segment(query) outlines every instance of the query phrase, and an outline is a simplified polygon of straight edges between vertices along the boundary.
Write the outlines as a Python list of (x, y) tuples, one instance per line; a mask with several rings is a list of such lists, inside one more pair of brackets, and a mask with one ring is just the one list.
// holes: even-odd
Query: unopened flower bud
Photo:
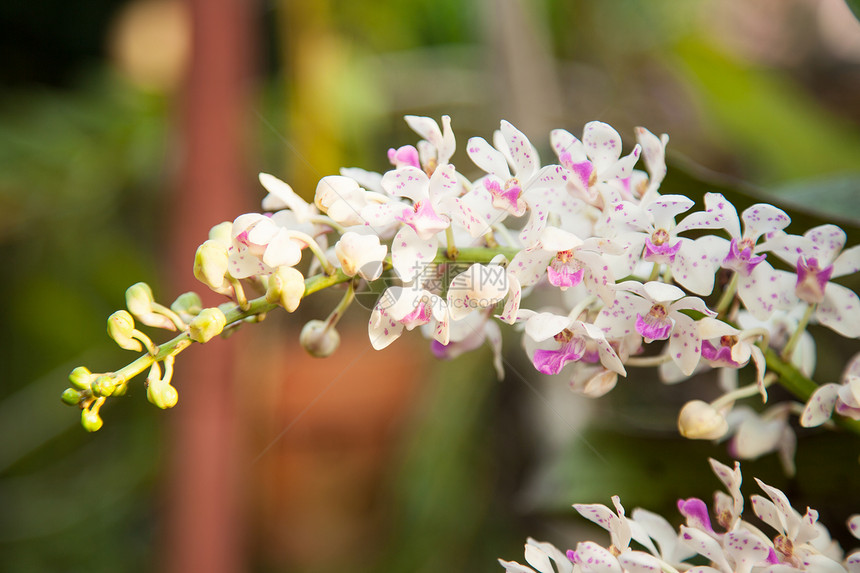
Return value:
[(69, 376), (69, 380), (74, 387), (80, 390), (85, 390), (89, 389), (93, 380), (94, 376), (90, 371), (90, 370), (83, 366), (79, 366), (72, 370)]
[(330, 356), (338, 348), (340, 341), (340, 337), (337, 331), (333, 327), (329, 327), (325, 321), (317, 320), (310, 320), (303, 328), (300, 335), (300, 343), (305, 350), (314, 357), (324, 358)]
[(693, 439), (713, 440), (722, 437), (728, 430), (728, 424), (724, 416), (708, 403), (700, 400), (693, 400), (684, 405), (679, 415), (678, 424), (680, 433), (686, 438)]
[(159, 380), (149, 382), (147, 389), (147, 400), (161, 409), (166, 409), (174, 407), (178, 402), (178, 392), (176, 388), (170, 384)]
[(186, 292), (178, 297), (171, 306), (171, 310), (179, 315), (182, 320), (187, 323), (191, 321), (202, 309), (202, 302), (199, 295), (194, 292)]
[(176, 330), (176, 326), (170, 318), (153, 311), (153, 305), (155, 302), (152, 291), (148, 284), (140, 282), (133, 285), (126, 290), (126, 304), (129, 311), (141, 322), (149, 326), (171, 330)]
[(82, 412), (82, 427), (89, 432), (94, 432), (100, 429), (103, 425), (103, 421), (96, 410), (84, 409)]
[(208, 236), (210, 240), (218, 241), (226, 245), (230, 245), (232, 238), (232, 221), (226, 221), (212, 227), (209, 232)]
[(224, 287), (224, 278), (227, 273), (229, 259), (227, 245), (219, 240), (210, 239), (201, 244), (196, 251), (193, 269), (194, 276), (200, 281), (212, 289), (218, 291)]
[(343, 234), (335, 246), (335, 252), (344, 274), (351, 276), (359, 274), (368, 281), (376, 280), (383, 271), (383, 260), (387, 252), (387, 246), (381, 245), (378, 235), (363, 235), (350, 231)]
[(82, 394), (76, 389), (72, 388), (68, 388), (61, 394), (61, 400), (65, 403), (69, 405), (75, 405), (79, 404), (82, 398)]
[(135, 330), (134, 321), (130, 313), (124, 310), (114, 312), (109, 318), (107, 325), (107, 330), (110, 337), (123, 349), (134, 351), (142, 351), (142, 344), (132, 336)]
[(305, 290), (304, 276), (299, 271), (292, 267), (286, 266), (280, 266), (269, 276), (267, 285), (266, 300), (271, 303), (276, 303), (281, 305), (289, 312), (295, 311), (299, 305)]
[(222, 332), (226, 323), (226, 318), (223, 312), (219, 309), (214, 307), (202, 310), (189, 324), (189, 337), (196, 342), (205, 343)]
[(118, 381), (112, 374), (103, 374), (95, 378), (90, 387), (91, 391), (94, 396), (111, 396), (117, 388)]

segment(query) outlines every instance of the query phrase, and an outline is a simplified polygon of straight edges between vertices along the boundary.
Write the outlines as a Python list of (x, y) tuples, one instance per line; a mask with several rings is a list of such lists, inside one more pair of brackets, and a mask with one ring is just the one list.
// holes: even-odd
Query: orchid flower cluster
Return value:
[[(341, 289), (344, 296), (326, 319), (307, 322), (300, 335), (300, 344), (315, 356), (330, 356), (339, 346), (338, 322), (363, 288), (381, 292), (369, 315), (368, 334), (373, 348), (386, 348), (407, 331), (420, 330), (436, 356), (445, 360), (488, 344), (498, 376), (504, 375), (501, 325), (522, 334), (523, 345), (536, 371), (567, 383), (573, 391), (593, 398), (607, 394), (632, 367), (655, 366), (666, 383), (677, 383), (707, 369), (717, 369), (723, 395), (713, 402), (691, 400), (679, 413), (679, 430), (688, 439), (728, 439), (735, 458), (748, 458), (778, 450), (790, 470), (795, 440), (788, 415), (799, 414), (802, 426), (822, 425), (834, 415), (848, 425), (860, 419), (860, 357), (849, 363), (843, 381), (819, 386), (812, 381), (816, 348), (805, 327), (815, 322), (851, 339), (860, 336), (860, 301), (855, 293), (833, 280), (860, 270), (860, 246), (845, 249), (846, 235), (837, 225), (821, 225), (798, 235), (786, 233), (791, 218), (772, 204), (755, 204), (741, 213), (720, 193), (706, 193), (701, 207), (684, 195), (659, 193), (667, 171), (665, 157), (668, 138), (637, 127), (635, 146), (625, 155), (619, 133), (599, 120), (586, 124), (581, 139), (560, 128), (549, 134), (554, 163), (542, 165), (536, 148), (523, 133), (504, 120), (490, 142), (478, 136), (468, 140), (465, 149), (475, 167), (461, 170), (451, 162), (457, 145), (449, 118), (405, 117), (421, 140), (387, 152), (392, 169), (382, 174), (351, 167), (319, 180), (312, 204), (272, 174), (259, 175), (266, 192), (261, 213), (248, 213), (214, 227), (194, 258), (194, 276), (228, 301), (205, 309), (196, 293), (185, 293), (169, 306), (157, 304), (149, 287), (141, 282), (127, 291), (128, 310), (117, 311), (108, 321), (108, 333), (125, 349), (146, 352), (117, 372), (93, 373), (83, 366), (73, 370), (63, 401), (81, 408), (84, 427), (94, 432), (103, 424), (99, 412), (107, 397), (124, 394), (130, 379), (148, 369), (147, 398), (161, 408), (173, 407), (179, 398), (171, 379), (175, 356), (194, 342), (203, 343), (246, 322), (258, 321), (279, 305), (291, 313), (311, 294), (326, 288)], [(757, 395), (766, 403), (768, 385), (780, 381), (803, 402), (774, 404), (760, 413), (737, 401)], [(174, 338), (157, 346), (135, 323), (179, 332)], [(748, 368), (752, 382), (742, 386), (738, 372)], [(249, 299), (251, 288), (264, 295)]]
[[(579, 514), (610, 532), (611, 545), (607, 548), (593, 541), (581, 542), (565, 553), (549, 543), (529, 539), (525, 546), (525, 558), (530, 567), (511, 561), (499, 560), (507, 573), (650, 573), (654, 572), (723, 573), (786, 573), (804, 571), (823, 573), (855, 573), (860, 571), (860, 549), (846, 556), (838, 543), (832, 539), (826, 527), (818, 521), (818, 512), (810, 508), (802, 515), (794, 509), (784, 492), (755, 479), (765, 496), (754, 494), (749, 497), (754, 515), (767, 526), (764, 530), (743, 518), (744, 500), (741, 491), (742, 478), (738, 461), (733, 469), (711, 458), (711, 467), (728, 492), (718, 491), (714, 494), (713, 514), (717, 524), (712, 523), (706, 502), (697, 498), (679, 499), (676, 505), (687, 523), (676, 531), (666, 518), (638, 507), (628, 518), (618, 496), (612, 496), (615, 511), (602, 504), (577, 504), (573, 506)], [(860, 515), (853, 515), (848, 521), (849, 532), (860, 539)], [(631, 548), (631, 541), (636, 542), (641, 549)], [(692, 565), (703, 560), (710, 565)]]

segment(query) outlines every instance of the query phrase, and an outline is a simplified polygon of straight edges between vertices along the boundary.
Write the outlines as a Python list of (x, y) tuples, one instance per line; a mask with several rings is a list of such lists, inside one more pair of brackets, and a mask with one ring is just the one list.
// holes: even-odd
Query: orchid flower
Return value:
[(613, 305), (605, 307), (599, 314), (595, 324), (603, 329), (609, 338), (620, 338), (636, 332), (648, 342), (668, 339), (667, 352), (685, 375), (690, 375), (698, 364), (701, 353), (701, 339), (696, 322), (681, 310), (691, 310), (709, 316), (716, 316), (699, 298), (688, 296), (678, 287), (653, 281), (643, 284), (636, 281), (626, 281), (616, 285), (617, 293)]
[(854, 338), (860, 337), (860, 298), (848, 288), (836, 283), (832, 279), (860, 271), (860, 245), (843, 250), (846, 240), (846, 233), (837, 226), (828, 224), (812, 228), (802, 236), (783, 234), (767, 241), (763, 247), (796, 268), (795, 295), (809, 305), (816, 305), (814, 316), (819, 322), (845, 337)]

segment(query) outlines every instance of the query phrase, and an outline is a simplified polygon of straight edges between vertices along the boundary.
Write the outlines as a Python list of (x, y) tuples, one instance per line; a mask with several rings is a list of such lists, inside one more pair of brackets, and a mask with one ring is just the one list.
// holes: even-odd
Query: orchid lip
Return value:
[(796, 295), (802, 300), (811, 304), (816, 304), (823, 301), (825, 288), (831, 277), (833, 272), (833, 266), (832, 264), (822, 269), (818, 267), (818, 260), (814, 257), (809, 258), (799, 257), (797, 264), (797, 280), (795, 290)]
[(430, 323), (431, 311), (428, 305), (423, 302), (419, 302), (412, 311), (399, 320), (402, 323), (410, 329), (418, 325)]
[(732, 238), (729, 252), (726, 256), (721, 264), (723, 268), (734, 270), (744, 276), (749, 276), (752, 272), (754, 268), (766, 259), (766, 254), (754, 255), (752, 247), (745, 244), (743, 249), (740, 248), (740, 241), (736, 238)]
[(547, 268), (547, 273), (550, 284), (562, 288), (574, 287), (581, 283), (584, 275), (584, 268), (575, 269), (575, 265), (568, 263), (561, 263), (555, 258)]
[(507, 181), (503, 190), (498, 181), (489, 179), (485, 181), (485, 187), (492, 197), (493, 206), (497, 208), (506, 210), (512, 213), (516, 213), (520, 211), (520, 198), (522, 190), (515, 178)]
[(674, 325), (674, 321), (667, 317), (656, 317), (650, 312), (644, 318), (641, 314), (637, 313), (636, 326), (635, 324), (636, 331), (644, 337), (647, 341), (660, 340), (664, 340), (668, 338)]
[(643, 260), (660, 263), (669, 263), (674, 262), (675, 256), (682, 246), (682, 242), (678, 241), (673, 245), (665, 244), (655, 245), (649, 236), (645, 242), (645, 251), (643, 255)]
[(680, 512), (684, 516), (699, 528), (710, 532), (714, 531), (711, 524), (706, 504), (701, 499), (695, 498), (690, 498), (686, 500), (679, 498), (677, 505)]
[(536, 351), (533, 357), (533, 361), (535, 366), (538, 371), (544, 374), (551, 375), (558, 374), (568, 362), (581, 360), (585, 353), (585, 339), (578, 337), (574, 337), (560, 348), (555, 350), (548, 350), (540, 349)]
[(411, 208), (404, 208), (402, 214), (396, 217), (396, 219), (412, 227), (421, 239), (427, 239), (435, 234), (448, 228), (450, 222), (436, 213), (429, 201), (419, 201)]
[(701, 353), (703, 357), (714, 365), (740, 369), (741, 365), (732, 359), (732, 347), (720, 345), (718, 348), (709, 341), (705, 339), (702, 343)]

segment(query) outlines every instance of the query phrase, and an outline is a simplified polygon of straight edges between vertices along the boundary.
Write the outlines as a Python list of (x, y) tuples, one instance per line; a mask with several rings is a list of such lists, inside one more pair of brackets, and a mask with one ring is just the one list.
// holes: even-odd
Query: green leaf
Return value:
[(857, 19), (860, 20), (860, 0), (846, 0), (846, 3), (851, 10), (854, 14)]

